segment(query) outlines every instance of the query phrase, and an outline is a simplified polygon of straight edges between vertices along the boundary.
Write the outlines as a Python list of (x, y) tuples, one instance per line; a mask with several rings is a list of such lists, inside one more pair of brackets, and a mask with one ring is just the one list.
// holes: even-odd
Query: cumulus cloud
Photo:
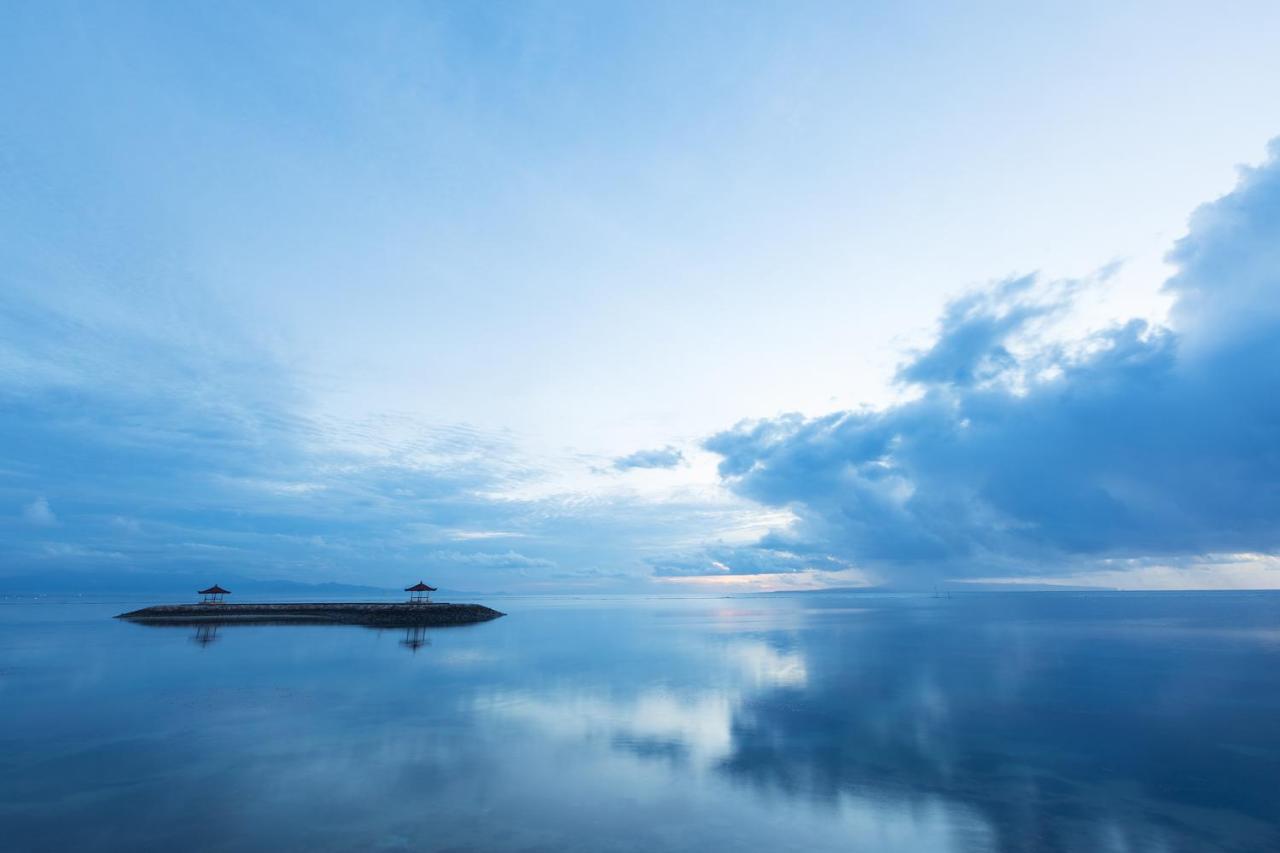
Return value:
[(1185, 559), (1219, 553), (1277, 553), (1280, 544), (1280, 142), (1265, 165), (1244, 170), (1234, 192), (1199, 209), (1168, 257), (1178, 270), (1165, 287), (1176, 298), (1168, 328), (1132, 321), (1065, 348), (1045, 345), (1016, 356), (1011, 340), (1035, 340), (1036, 324), (1063, 307), (1061, 300), (1045, 299), (1033, 278), (1017, 278), (956, 301), (945, 311), (936, 342), (903, 365), (897, 378), (921, 391), (916, 399), (878, 411), (844, 411), (813, 419), (793, 415), (741, 424), (708, 439), (705, 447), (721, 456), (719, 472), (732, 491), (766, 505), (791, 509), (797, 522), (768, 536), (769, 547), (824, 552), (892, 580), (1074, 572), (1103, 559), (1134, 557)]
[(1049, 317), (1067, 307), (1070, 287), (1056, 298), (1047, 298), (1044, 288), (1037, 288), (1036, 276), (1023, 276), (1002, 282), (990, 290), (975, 292), (952, 302), (947, 308), (941, 323), (942, 331), (928, 350), (919, 353), (899, 369), (898, 380), (910, 383), (971, 385), (982, 381), (998, 379), (1018, 367), (1019, 363), (1007, 346), (1011, 338), (1026, 331), (1035, 321)]
[(638, 451), (623, 457), (618, 458), (613, 461), (613, 467), (618, 470), (645, 469), (670, 469), (676, 467), (684, 462), (684, 457), (681, 451), (671, 445), (661, 449), (647, 450)]

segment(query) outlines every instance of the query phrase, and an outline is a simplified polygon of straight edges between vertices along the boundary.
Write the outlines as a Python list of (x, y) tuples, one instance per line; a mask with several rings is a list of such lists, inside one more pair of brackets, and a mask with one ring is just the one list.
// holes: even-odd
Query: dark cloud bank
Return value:
[[(787, 556), (775, 570), (794, 570), (795, 559), (817, 568), (851, 563), (892, 581), (926, 581), (942, 577), (1061, 573), (1081, 570), (1109, 558), (1152, 558), (1174, 562), (1212, 554), (1280, 552), (1280, 146), (1277, 140), (1265, 165), (1244, 171), (1234, 192), (1199, 209), (1168, 257), (1178, 271), (1164, 286), (1175, 300), (1168, 328), (1135, 321), (1094, 336), (1077, 347), (1043, 346), (1017, 358), (1009, 341), (1034, 335), (1035, 324), (1064, 304), (1046, 299), (1034, 279), (1016, 279), (948, 306), (935, 344), (902, 366), (897, 379), (922, 391), (916, 400), (879, 411), (841, 412), (813, 419), (793, 415), (742, 424), (710, 438), (704, 446), (722, 456), (719, 471), (734, 492), (769, 506), (791, 508), (799, 519), (794, 528), (769, 535), (756, 549)], [(742, 559), (717, 557), (741, 574), (769, 570), (749, 553)]]

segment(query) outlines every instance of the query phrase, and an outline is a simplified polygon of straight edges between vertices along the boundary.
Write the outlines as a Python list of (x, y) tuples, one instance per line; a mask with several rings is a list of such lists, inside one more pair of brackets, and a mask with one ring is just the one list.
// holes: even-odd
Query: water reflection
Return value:
[(18, 849), (132, 849), (188, 846), (201, 802), (215, 801), (226, 818), (195, 841), (209, 849), (750, 850), (984, 851), (1272, 851), (1280, 848), (1280, 725), (1280, 596), (958, 596), (952, 599), (844, 595), (681, 602), (511, 601), (503, 621), (458, 628), (379, 632), (357, 627), (206, 626), (218, 643), (192, 680), (190, 646), (132, 626), (51, 611), (44, 626), (0, 621), (0, 821)]
[(218, 637), (219, 624), (204, 624), (197, 626), (190, 638), (192, 642), (204, 647), (216, 641)]
[(427, 629), (423, 626), (411, 626), (404, 629), (404, 635), (400, 642), (400, 644), (415, 653), (425, 645), (430, 645), (430, 640), (427, 635)]
[[(298, 627), (301, 623), (289, 620), (281, 620), (275, 623), (264, 621), (249, 623), (235, 620), (215, 621), (204, 619), (197, 622), (145, 623), (134, 623), (139, 627), (173, 632), (190, 630), (188, 637), (191, 642), (204, 648), (218, 640), (220, 630), (225, 628), (240, 629), (252, 627), (273, 626), (287, 629)], [(393, 629), (401, 633), (400, 645), (414, 653), (425, 646), (431, 646), (430, 630), (448, 630), (459, 626), (440, 626), (432, 628), (425, 626), (408, 626), (402, 629)], [(373, 626), (339, 626), (343, 627), (357, 627), (382, 633), (390, 629)]]
[(811, 676), (806, 691), (760, 691), (745, 699), (733, 721), (733, 749), (724, 772), (756, 788), (833, 801), (849, 791), (878, 790), (911, 801), (941, 797), (979, 810), (998, 850), (1123, 850), (1278, 849), (1280, 729), (1272, 716), (1280, 707), (1276, 658), (1244, 632), (1226, 640), (1202, 623), (1216, 609), (1233, 620), (1268, 622), (1276, 617), (1275, 601), (1209, 599), (1130, 599), (1125, 613), (1108, 612), (1115, 603), (1084, 599), (1004, 601), (972, 600), (959, 607), (891, 612), (799, 637)]
[(883, 610), (814, 610), (806, 630), (786, 629), (730, 639), (709, 650), (719, 678), (737, 673), (717, 690), (660, 686), (620, 695), (616, 687), (500, 692), (481, 701), (476, 710), (536, 726), (542, 736), (606, 745), (639, 760), (680, 767), (682, 773), (715, 772), (760, 793), (827, 805), (841, 814), (871, 795), (881, 813), (890, 806), (914, 814), (951, 814), (967, 844), (999, 850), (1279, 850), (1280, 729), (1272, 716), (1280, 707), (1272, 624), (1279, 613), (1276, 597), (1128, 598), (1120, 602), (1091, 599), (966, 600), (887, 605)]

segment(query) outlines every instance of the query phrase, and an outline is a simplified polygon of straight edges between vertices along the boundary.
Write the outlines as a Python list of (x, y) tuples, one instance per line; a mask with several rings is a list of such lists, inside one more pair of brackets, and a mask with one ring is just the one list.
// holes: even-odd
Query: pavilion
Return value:
[(231, 592), (216, 584), (206, 589), (198, 591), (198, 594), (202, 596), (201, 603), (206, 604), (218, 604), (223, 603), (223, 597)]
[(429, 603), (430, 599), (430, 593), (436, 591), (436, 589), (420, 581), (404, 590), (411, 593), (409, 603)]

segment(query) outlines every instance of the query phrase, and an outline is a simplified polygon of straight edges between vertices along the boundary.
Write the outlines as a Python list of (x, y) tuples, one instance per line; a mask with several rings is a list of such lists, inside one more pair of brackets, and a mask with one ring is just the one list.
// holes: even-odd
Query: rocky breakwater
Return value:
[(457, 625), (488, 621), (506, 614), (478, 604), (432, 603), (267, 603), (201, 604), (158, 605), (120, 614), (116, 618), (147, 624), (187, 625), (240, 623), (347, 624), (371, 627), (405, 627)]

